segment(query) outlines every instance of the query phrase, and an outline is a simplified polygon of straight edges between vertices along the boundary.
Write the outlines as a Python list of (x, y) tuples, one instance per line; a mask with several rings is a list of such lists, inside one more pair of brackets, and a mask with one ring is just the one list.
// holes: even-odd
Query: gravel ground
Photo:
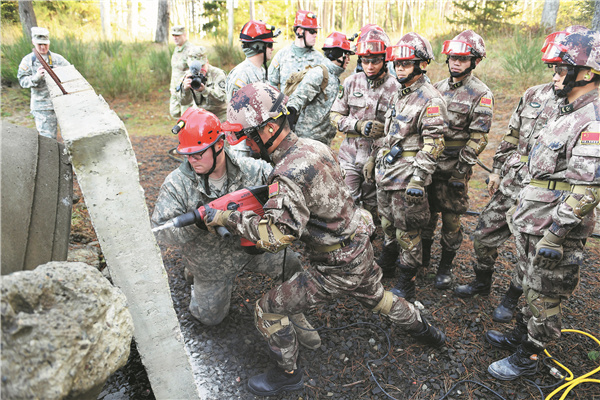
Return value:
[[(514, 245), (510, 242), (502, 249), (491, 296), (462, 300), (448, 292), (433, 289), (433, 278), (441, 251), (438, 238), (433, 248), (432, 267), (417, 277), (417, 299), (430, 321), (446, 331), (448, 344), (440, 349), (425, 348), (351, 299), (341, 299), (306, 313), (314, 326), (324, 326), (321, 348), (314, 351), (301, 349), (299, 363), (305, 370), (305, 390), (274, 397), (280, 399), (386, 399), (383, 389), (395, 399), (439, 399), (457, 383), (462, 380), (476, 381), (488, 386), (506, 399), (543, 399), (533, 382), (524, 379), (508, 382), (495, 381), (487, 372), (487, 365), (511, 353), (494, 350), (484, 341), (483, 334), (490, 329), (506, 330), (512, 326), (493, 323), (491, 314), (508, 285), (511, 265), (517, 260)], [(254, 326), (251, 306), (269, 288), (278, 283), (263, 275), (243, 272), (236, 281), (229, 316), (217, 327), (205, 327), (193, 319), (188, 310), (190, 287), (184, 278), (181, 257), (177, 249), (161, 247), (175, 306), (197, 381), (206, 399), (253, 399), (246, 386), (248, 378), (271, 367), (264, 341)], [(564, 328), (582, 329), (600, 338), (600, 270), (599, 244), (590, 239), (586, 264), (581, 268), (582, 281), (580, 287), (564, 306)], [(163, 178), (178, 165), (166, 157), (165, 150), (176, 145), (176, 139), (169, 137), (131, 137), (140, 167), (141, 180), (151, 211)], [(154, 398), (138, 355), (134, 347), (128, 364), (109, 379), (99, 399), (110, 400)], [(567, 334), (548, 351), (579, 376), (598, 367), (598, 347), (592, 340), (580, 335)], [(475, 227), (477, 217), (464, 217), (466, 237), (455, 261), (455, 282), (465, 283), (471, 279), (474, 262), (472, 244), (468, 237)], [(492, 393), (474, 383), (465, 383), (457, 386), (446, 399), (496, 399)], [(600, 399), (600, 385), (582, 384), (569, 394), (569, 399)], [(534, 379), (539, 387), (558, 383), (549, 373), (549, 367), (542, 366)], [(480, 185), (473, 184), (472, 209), (479, 210), (487, 202)], [(83, 242), (95, 240), (84, 221), (73, 236)], [(484, 180), (485, 173), (478, 172), (473, 182)], [(392, 278), (383, 282), (388, 289), (395, 284)], [(76, 208), (85, 216), (85, 207), (81, 201)], [(542, 388), (545, 396), (554, 389)], [(377, 239), (374, 244), (377, 252), (381, 245)], [(371, 377), (369, 367), (378, 381)], [(351, 324), (356, 326), (338, 329)]]

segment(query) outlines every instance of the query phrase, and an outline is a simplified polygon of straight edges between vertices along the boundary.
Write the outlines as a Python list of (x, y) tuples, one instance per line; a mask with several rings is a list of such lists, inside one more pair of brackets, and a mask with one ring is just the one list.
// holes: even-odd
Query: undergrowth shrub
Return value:
[(242, 50), (239, 43), (234, 43), (231, 47), (227, 41), (228, 40), (217, 39), (212, 47), (212, 53), (210, 50), (208, 56), (210, 64), (218, 67), (228, 72), (234, 67), (245, 60), (245, 55)]
[(527, 37), (517, 32), (509, 42), (508, 40), (509, 48), (501, 50), (501, 64), (504, 70), (509, 73), (511, 77), (512, 85), (529, 87), (534, 82), (542, 81), (549, 76), (548, 68), (541, 60), (542, 54), (540, 50), (544, 41), (544, 37)]

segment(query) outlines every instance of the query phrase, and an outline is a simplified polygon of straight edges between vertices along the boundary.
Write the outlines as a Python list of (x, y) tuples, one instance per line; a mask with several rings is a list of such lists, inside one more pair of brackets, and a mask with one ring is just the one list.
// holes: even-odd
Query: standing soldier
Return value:
[(340, 87), (340, 81), (339, 77), (349, 63), (350, 55), (354, 54), (350, 47), (350, 43), (344, 34), (337, 32), (332, 32), (325, 41), (323, 48), (326, 57), (321, 66), (310, 69), (303, 78), (289, 98), (288, 107), (290, 118), (294, 125), (293, 130), (300, 137), (315, 139), (329, 146), (337, 131), (330, 121), (330, 110), (337, 97)]
[[(46, 83), (44, 76), (46, 72), (36, 55), (32, 52), (23, 58), (19, 66), (17, 77), (22, 88), (31, 88), (30, 109), (35, 121), (36, 127), (40, 135), (55, 139), (57, 138), (57, 119)], [(31, 27), (32, 41), (35, 48), (50, 67), (63, 66), (71, 65), (66, 59), (59, 54), (49, 52), (50, 45), (49, 32), (46, 28), (36, 27)]]
[(369, 214), (355, 205), (342, 179), (342, 171), (331, 149), (320, 142), (298, 138), (289, 128), (287, 120), (287, 97), (268, 84), (256, 83), (242, 88), (228, 105), (228, 141), (235, 142), (248, 136), (248, 143), (275, 167), (269, 178), (269, 200), (265, 203), (263, 218), (253, 212), (223, 211), (208, 208), (205, 222), (209, 227), (221, 225), (256, 243), (258, 247), (276, 253), (297, 239), (304, 241), (310, 266), (287, 281), (269, 291), (256, 303), (255, 318), (257, 327), (267, 340), (272, 357), (277, 361), (278, 367), (249, 379), (248, 385), (251, 392), (261, 396), (274, 395), (286, 390), (298, 390), (303, 388), (303, 369), (297, 365), (298, 352), (297, 333), (300, 328), (289, 321), (288, 316), (344, 296), (353, 296), (364, 305), (385, 316), (418, 340), (426, 344), (436, 346), (445, 343), (445, 335), (427, 322), (413, 305), (385, 290), (381, 283), (381, 272), (373, 258), (373, 251), (369, 237), (374, 228)]
[(309, 11), (298, 10), (296, 14), (293, 29), (296, 39), (292, 44), (278, 51), (269, 67), (268, 74), (270, 84), (283, 91), (285, 91), (286, 82), (290, 75), (295, 72), (300, 71), (307, 66), (316, 66), (325, 62), (325, 57), (313, 48), (316, 42), (318, 30), (322, 28), (317, 24), (317, 18), (315, 14)]
[(425, 78), (426, 67), (434, 57), (430, 42), (416, 33), (412, 32), (403, 36), (396, 45), (387, 49), (387, 61), (394, 61), (398, 82), (402, 85), (393, 96), (391, 108), (386, 114), (385, 135), (382, 148), (378, 150), (376, 160), (376, 175), (378, 208), (386, 243), (396, 239), (402, 251), (396, 262), (399, 272), (399, 279), (392, 292), (400, 297), (412, 300), (415, 296), (415, 279), (418, 268), (422, 266), (422, 253), (421, 230), (427, 226), (430, 216), (425, 186), (430, 184), (437, 165), (437, 159), (444, 149), (444, 138), (447, 128), (447, 116), (446, 105), (440, 94)]
[(181, 104), (180, 97), (178, 93), (181, 89), (180, 84), (189, 67), (187, 63), (188, 53), (192, 45), (187, 39), (185, 28), (183, 25), (176, 25), (171, 28), (171, 34), (176, 45), (171, 61), (171, 66), (172, 70), (170, 88), (171, 95), (170, 100), (170, 113), (173, 118), (179, 118), (186, 109), (193, 105), (191, 99), (189, 103), (185, 104)]
[[(333, 125), (346, 136), (341, 144), (338, 156), (342, 168), (345, 172), (345, 181), (356, 204), (365, 208), (375, 215), (377, 210), (376, 186), (372, 175), (364, 177), (363, 168), (367, 162), (374, 164), (374, 157), (369, 160), (374, 142), (384, 135), (385, 115), (391, 104), (391, 95), (400, 87), (395, 79), (388, 74), (385, 59), (385, 52), (390, 43), (387, 34), (377, 27), (363, 33), (357, 41), (356, 54), (363, 71), (349, 76), (344, 82), (341, 92), (332, 107), (330, 117)], [(395, 248), (396, 254), (392, 261), (392, 268), (398, 254), (397, 243), (387, 243), (384, 248), (384, 254), (390, 253), (390, 248)], [(389, 267), (381, 258), (377, 262), (383, 270), (384, 276), (388, 277)]]
[(448, 289), (452, 282), (451, 272), (453, 260), (463, 240), (463, 233), (459, 217), (468, 210), (469, 199), (468, 192), (468, 183), (472, 175), (472, 168), (476, 163), (479, 155), (487, 146), (487, 136), (492, 124), (493, 102), (492, 92), (484, 83), (471, 73), (486, 55), (485, 44), (481, 36), (471, 30), (466, 30), (450, 40), (444, 42), (442, 52), (447, 55), (447, 61), (450, 77), (439, 82), (434, 85), (442, 95), (447, 104), (448, 116), (448, 129), (445, 134), (445, 150), (439, 157), (436, 171), (432, 177), (432, 183), (428, 188), (429, 205), (431, 216), (428, 224), (422, 233), (423, 265), (426, 269), (429, 265), (434, 234), (440, 213), (442, 217), (441, 240), (442, 253), (434, 283), (435, 289)]
[(525, 272), (522, 284), (527, 304), (523, 309), (524, 318), (508, 336), (514, 337), (515, 354), (490, 364), (488, 371), (493, 377), (503, 380), (513, 380), (520, 376), (535, 375), (538, 366), (537, 355), (561, 336), (561, 303), (569, 298), (579, 283), (579, 267), (584, 264), (584, 243), (593, 231), (595, 221), (594, 210), (600, 199), (600, 102), (598, 91), (600, 84), (600, 33), (593, 31), (569, 34), (560, 43), (554, 42), (547, 47), (542, 60), (555, 65), (554, 83), (562, 83), (562, 89), (556, 92), (559, 99), (558, 112), (551, 117), (529, 154), (529, 182), (519, 194), (519, 204), (513, 216), (513, 225), (520, 266)]
[[(192, 101), (195, 106), (209, 111), (214, 114), (223, 122), (226, 118), (226, 93), (225, 89), (226, 75), (223, 70), (214, 66), (210, 65), (206, 56), (206, 49), (201, 46), (192, 46), (190, 50), (187, 62), (191, 69), (184, 76), (179, 93), (180, 104), (190, 104)], [(203, 83), (199, 79), (207, 80)], [(192, 66), (196, 67), (192, 72)]]
[[(523, 95), (509, 122), (509, 130), (498, 147), (494, 159), (492, 172), (489, 177), (488, 189), (491, 197), (487, 205), (482, 212), (473, 235), (473, 245), (477, 260), (474, 280), (468, 284), (459, 286), (454, 290), (457, 296), (465, 298), (477, 295), (490, 295), (495, 262), (498, 256), (498, 249), (511, 235), (507, 218), (507, 212), (516, 206), (518, 195), (524, 185), (524, 179), (527, 175), (527, 165), (529, 153), (537, 139), (540, 132), (556, 109), (555, 83), (551, 82), (527, 89)], [(510, 285), (501, 302), (493, 312), (492, 319), (497, 322), (508, 323), (512, 318), (522, 292), (521, 284), (524, 272), (519, 268), (514, 268)], [(558, 42), (570, 33), (588, 29), (580, 26), (572, 26), (548, 36), (541, 51), (545, 51), (549, 44), (554, 41)]]

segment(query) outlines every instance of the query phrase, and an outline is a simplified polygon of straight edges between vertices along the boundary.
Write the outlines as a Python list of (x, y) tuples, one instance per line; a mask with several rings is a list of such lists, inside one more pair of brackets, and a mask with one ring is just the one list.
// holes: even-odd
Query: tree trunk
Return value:
[(541, 18), (541, 26), (545, 28), (549, 31), (556, 31), (556, 21), (560, 3), (560, 0), (545, 0)]
[(111, 11), (110, 0), (100, 0), (100, 10), (102, 30), (102, 35), (105, 40), (109, 40), (112, 38), (111, 17)]
[(253, 0), (249, 0), (249, 12), (250, 20), (254, 20), (255, 18), (255, 11), (254, 2)]
[(168, 43), (169, 16), (168, 0), (158, 0), (158, 6), (157, 21), (155, 39), (155, 43)]
[(596, 0), (595, 1), (595, 7), (594, 16), (592, 21), (592, 25), (591, 29), (594, 30), (600, 30), (600, 1)]
[(37, 21), (33, 7), (32, 1), (19, 1), (18, 4), (19, 15), (22, 26), (24, 36), (31, 39), (31, 28), (37, 26)]
[(227, 3), (228, 17), (228, 42), (229, 46), (233, 46), (233, 42), (234, 20), (234, 4), (233, 0), (227, 0), (226, 5)]

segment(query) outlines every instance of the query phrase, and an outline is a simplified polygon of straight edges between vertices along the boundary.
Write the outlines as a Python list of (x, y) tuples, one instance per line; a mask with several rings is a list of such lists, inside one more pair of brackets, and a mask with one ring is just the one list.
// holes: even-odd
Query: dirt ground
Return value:
[[(368, 398), (378, 399), (387, 397), (370, 375), (371, 369), (380, 384), (392, 397), (399, 399), (439, 399), (459, 381), (481, 382), (508, 399), (537, 399), (549, 394), (558, 381), (549, 374), (549, 368), (544, 365), (533, 379), (540, 389), (524, 378), (511, 382), (496, 381), (487, 374), (490, 363), (510, 354), (504, 351), (493, 350), (482, 337), (488, 329), (508, 330), (512, 325), (501, 325), (491, 321), (491, 314), (509, 284), (511, 270), (516, 260), (514, 244), (510, 240), (501, 250), (491, 296), (468, 299), (457, 298), (449, 291), (438, 291), (433, 288), (433, 278), (441, 253), (438, 236), (433, 248), (432, 267), (417, 277), (417, 299), (425, 308), (424, 312), (435, 325), (444, 329), (448, 338), (447, 346), (436, 350), (423, 348), (352, 300), (341, 299), (330, 305), (313, 310), (309, 316), (314, 325), (334, 328), (357, 322), (371, 322), (381, 327), (390, 337), (391, 348), (380, 330), (361, 326), (338, 330), (326, 330), (321, 333), (324, 344), (320, 351), (301, 351), (299, 362), (306, 370), (306, 383), (304, 391), (280, 396), (281, 399)], [(138, 162), (141, 184), (144, 189), (149, 210), (153, 209), (159, 188), (167, 174), (178, 165), (167, 156), (167, 150), (177, 145), (177, 139), (168, 133), (175, 121), (168, 116), (168, 97), (163, 93), (147, 104), (141, 105), (126, 99), (108, 100), (111, 106), (124, 121), (129, 132)], [(589, 239), (586, 261), (581, 270), (581, 285), (564, 305), (564, 328), (582, 330), (600, 338), (600, 240)], [(586, 336), (569, 333), (547, 350), (578, 377), (598, 367), (600, 347)], [(222, 324), (243, 320), (251, 327), (251, 317), (246, 304), (251, 304), (275, 283), (267, 277), (245, 273), (237, 279), (229, 317)], [(2, 118), (19, 125), (34, 126), (28, 112), (28, 98), (21, 89), (2, 87)], [(480, 159), (490, 167), (493, 154), (505, 130), (512, 110), (519, 98), (497, 96), (493, 126), (489, 144)], [(476, 225), (477, 217), (464, 216), (465, 240), (455, 260), (455, 284), (467, 283), (472, 277), (474, 263), (472, 243), (469, 237)], [(96, 238), (83, 199), (74, 205), (71, 241), (75, 244), (92, 243)], [(485, 183), (487, 172), (477, 166), (470, 187), (470, 210), (480, 212), (489, 199)], [(460, 383), (446, 399), (495, 399), (491, 392), (475, 383)], [(600, 399), (599, 384), (581, 384), (569, 394), (569, 399)], [(177, 252), (167, 250), (164, 255), (169, 274), (182, 276), (181, 259)], [(387, 289), (395, 284), (392, 278), (383, 281)], [(266, 351), (256, 357), (266, 358)], [(381, 243), (376, 241), (375, 248), (380, 249)], [(77, 194), (82, 194), (76, 184)]]

